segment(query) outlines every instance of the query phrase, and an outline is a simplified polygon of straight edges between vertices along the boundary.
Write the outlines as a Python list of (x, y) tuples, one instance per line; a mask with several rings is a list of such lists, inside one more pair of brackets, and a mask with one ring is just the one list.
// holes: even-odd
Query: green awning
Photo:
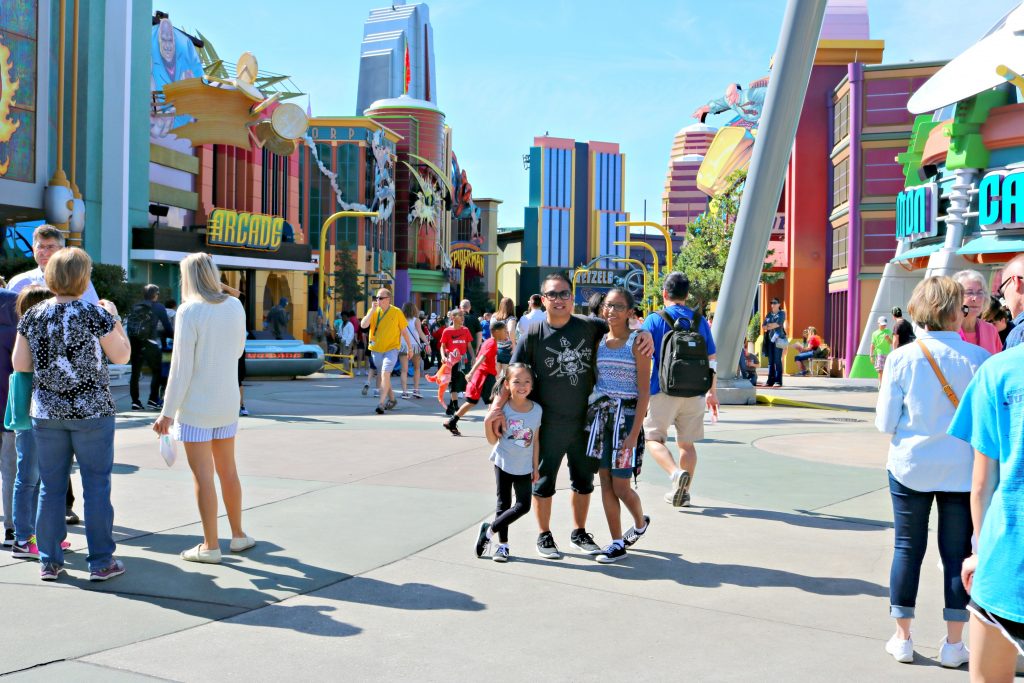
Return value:
[(1024, 252), (1024, 235), (1004, 236), (988, 235), (978, 237), (970, 241), (960, 248), (957, 253), (965, 256), (992, 253)]
[(944, 242), (939, 242), (931, 244), (912, 248), (893, 258), (889, 263), (897, 263), (920, 257), (928, 256), (942, 248)]

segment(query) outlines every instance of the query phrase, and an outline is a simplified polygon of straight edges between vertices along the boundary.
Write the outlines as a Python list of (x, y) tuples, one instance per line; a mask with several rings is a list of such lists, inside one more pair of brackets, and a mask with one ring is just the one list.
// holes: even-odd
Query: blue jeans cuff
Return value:
[(967, 622), (969, 619), (969, 612), (965, 609), (943, 608), (943, 620), (949, 622)]
[(911, 607), (892, 605), (890, 607), (890, 615), (892, 618), (903, 619), (901, 618), (912, 619), (915, 617), (915, 607)]

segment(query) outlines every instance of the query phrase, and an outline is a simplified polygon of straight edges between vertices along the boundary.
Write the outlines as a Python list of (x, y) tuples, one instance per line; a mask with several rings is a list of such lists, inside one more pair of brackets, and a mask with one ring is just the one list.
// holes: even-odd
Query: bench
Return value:
[(807, 361), (810, 376), (822, 376), (827, 377), (831, 376), (830, 372), (831, 358), (812, 358)]
[(354, 371), (354, 355), (350, 354), (325, 354), (324, 370), (337, 370), (343, 376), (351, 378), (355, 376)]

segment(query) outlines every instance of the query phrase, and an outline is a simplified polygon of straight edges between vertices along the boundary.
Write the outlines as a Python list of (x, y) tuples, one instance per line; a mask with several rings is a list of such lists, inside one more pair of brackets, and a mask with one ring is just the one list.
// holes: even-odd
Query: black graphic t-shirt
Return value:
[(34, 367), (33, 394), (30, 414), (33, 418), (63, 420), (88, 419), (115, 415), (115, 408), (109, 389), (109, 374), (99, 340), (114, 329), (115, 321), (107, 311), (95, 305), (78, 300), (66, 303), (57, 303), (51, 299), (30, 308), (18, 323), (18, 332), (27, 339), (32, 355)]
[(525, 362), (533, 368), (536, 380), (530, 398), (543, 406), (543, 423), (572, 421), (582, 423), (587, 412), (588, 399), (596, 380), (596, 352), (599, 341), (609, 331), (604, 321), (574, 315), (562, 328), (552, 328), (546, 319), (533, 327), (539, 328), (539, 337), (532, 341), (530, 333), (520, 337), (510, 362)]

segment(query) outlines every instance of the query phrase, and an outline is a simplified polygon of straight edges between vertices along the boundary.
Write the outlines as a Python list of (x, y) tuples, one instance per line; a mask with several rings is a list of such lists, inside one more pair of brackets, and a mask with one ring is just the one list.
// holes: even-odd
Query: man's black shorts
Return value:
[(571, 486), (574, 493), (589, 494), (594, 491), (594, 476), (599, 471), (600, 459), (588, 457), (586, 452), (587, 442), (587, 434), (582, 421), (570, 424), (554, 421), (550, 423), (542, 423), (539, 436), (539, 480), (533, 484), (533, 495), (540, 497), (551, 497), (555, 493), (557, 476), (563, 457), (567, 457)]

